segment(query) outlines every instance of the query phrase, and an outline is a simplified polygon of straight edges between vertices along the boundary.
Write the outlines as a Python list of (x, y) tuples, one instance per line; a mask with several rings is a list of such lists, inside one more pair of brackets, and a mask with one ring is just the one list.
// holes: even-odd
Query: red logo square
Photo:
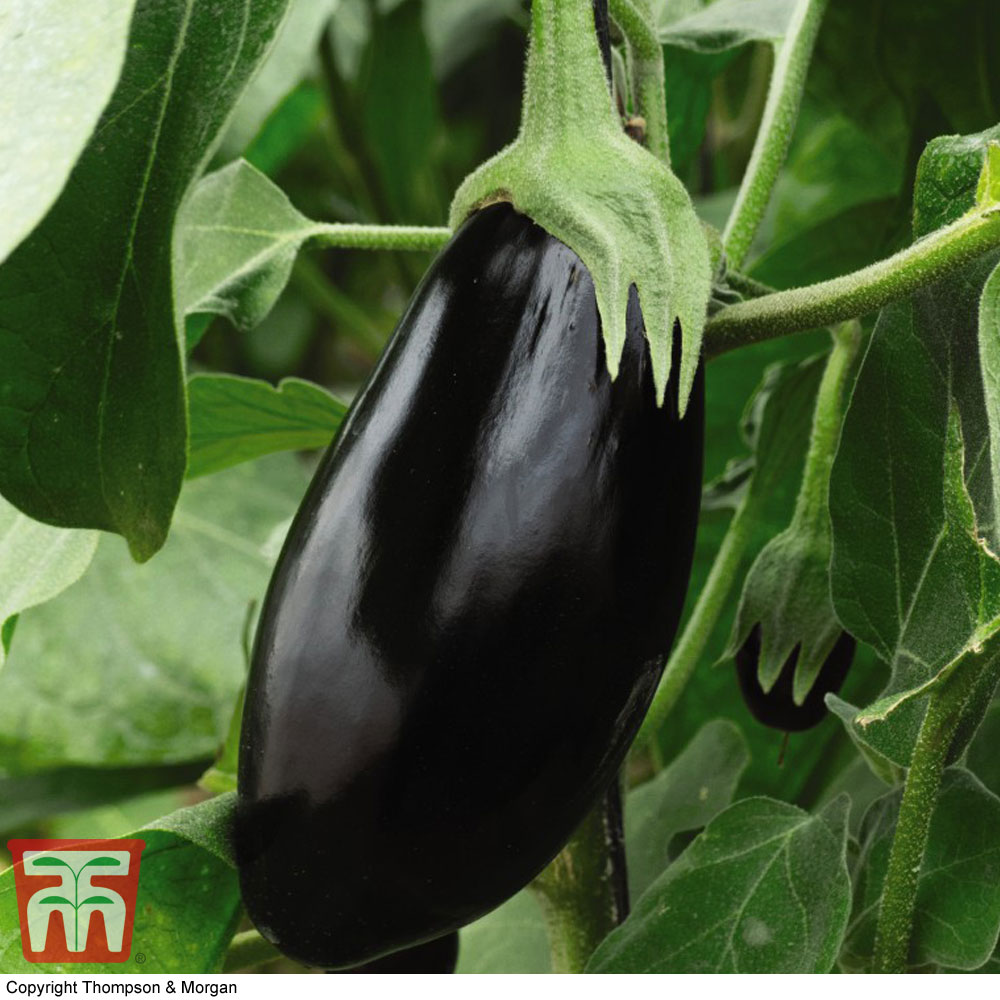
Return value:
[(24, 958), (33, 963), (110, 963), (126, 961), (130, 955), (141, 855), (145, 842), (141, 840), (93, 840), (17, 839), (6, 844), (12, 853)]

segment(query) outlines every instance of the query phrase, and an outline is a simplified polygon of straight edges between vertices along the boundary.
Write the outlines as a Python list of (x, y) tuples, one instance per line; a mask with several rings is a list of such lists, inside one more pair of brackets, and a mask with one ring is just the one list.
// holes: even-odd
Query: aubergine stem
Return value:
[(754, 526), (751, 506), (745, 493), (732, 519), (694, 607), (670, 656), (651, 705), (633, 745), (633, 753), (654, 742), (657, 733), (678, 702), (697, 666), (719, 617), (726, 607), (729, 598), (740, 577), (738, 571), (752, 537)]
[(599, 943), (626, 918), (628, 910), (627, 870), (625, 858), (620, 786), (617, 779), (600, 803), (591, 811), (563, 849), (530, 885), (540, 904), (546, 924), (554, 973), (581, 973)]
[(645, 146), (666, 165), (670, 167), (670, 154), (666, 102), (663, 51), (658, 39), (647, 0), (610, 0), (610, 14), (626, 39), (629, 72), (635, 112), (645, 120)]
[(775, 182), (784, 163), (797, 119), (814, 45), (828, 0), (799, 0), (785, 36), (777, 45), (773, 72), (762, 119), (750, 160), (723, 235), (723, 242), (728, 259), (737, 267), (744, 262), (766, 211)]
[(872, 313), (966, 267), (983, 254), (1000, 246), (1000, 211), (996, 205), (969, 213), (892, 256), (849, 274), (811, 285), (769, 294), (723, 308), (708, 320), (705, 331), (704, 348), (706, 357), (711, 358), (741, 347), (793, 333), (832, 325)]
[(877, 973), (903, 973), (907, 971), (917, 892), (932, 819), (950, 746), (977, 678), (975, 669), (957, 670), (931, 694), (906, 777), (900, 809), (892, 843), (876, 928), (873, 971)]

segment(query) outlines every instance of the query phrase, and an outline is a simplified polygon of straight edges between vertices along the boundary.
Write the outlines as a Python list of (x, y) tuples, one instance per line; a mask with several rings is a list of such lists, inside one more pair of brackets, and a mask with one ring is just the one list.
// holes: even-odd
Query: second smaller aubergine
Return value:
[(813, 685), (802, 704), (796, 704), (793, 698), (793, 683), (798, 656), (798, 646), (785, 662), (777, 681), (770, 691), (765, 692), (758, 681), (758, 668), (761, 644), (760, 625), (756, 625), (735, 655), (736, 670), (743, 699), (755, 719), (767, 726), (785, 732), (797, 732), (807, 730), (817, 725), (827, 713), (824, 699), (826, 694), (838, 692), (846, 678), (855, 654), (856, 642), (852, 636), (843, 632), (824, 661)]

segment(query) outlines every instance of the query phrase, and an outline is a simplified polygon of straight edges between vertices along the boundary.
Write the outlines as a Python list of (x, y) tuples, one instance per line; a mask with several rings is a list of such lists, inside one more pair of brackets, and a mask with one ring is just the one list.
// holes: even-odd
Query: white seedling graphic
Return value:
[(23, 859), (25, 874), (32, 875), (60, 876), (60, 886), (44, 888), (32, 894), (27, 905), (27, 920), (31, 951), (44, 951), (52, 915), (61, 912), (69, 951), (78, 952), (86, 948), (92, 915), (99, 911), (103, 914), (108, 948), (114, 953), (122, 950), (127, 907), (121, 895), (104, 887), (94, 887), (90, 880), (96, 876), (123, 876), (128, 874), (130, 863), (129, 851), (25, 851)]

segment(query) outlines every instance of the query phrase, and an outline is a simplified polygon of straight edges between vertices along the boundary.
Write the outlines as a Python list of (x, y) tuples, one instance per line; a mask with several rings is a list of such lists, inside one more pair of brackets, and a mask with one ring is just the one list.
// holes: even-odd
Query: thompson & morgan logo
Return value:
[(23, 954), (32, 963), (111, 963), (127, 961), (130, 954), (141, 854), (146, 842), (135, 839), (86, 841), (33, 839), (14, 839), (6, 844), (13, 857)]

